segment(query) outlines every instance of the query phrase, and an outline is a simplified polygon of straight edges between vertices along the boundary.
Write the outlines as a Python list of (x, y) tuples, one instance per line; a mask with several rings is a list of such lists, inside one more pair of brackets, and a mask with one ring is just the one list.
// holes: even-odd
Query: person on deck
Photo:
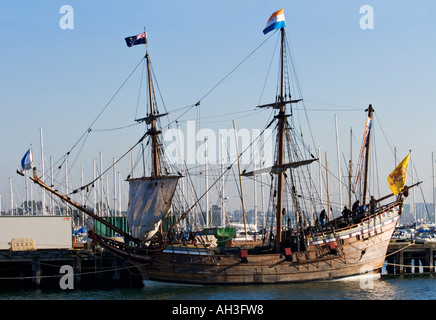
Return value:
[(371, 196), (369, 204), (370, 206), (370, 211), (371, 215), (375, 213), (375, 211), (377, 204), (377, 200), (373, 197), (375, 196)]
[(344, 211), (343, 209), (342, 214), (344, 221), (348, 224), (350, 224), (350, 219), (351, 221), (352, 214), (351, 210), (348, 209), (347, 206), (344, 206)]
[(352, 212), (353, 214), (357, 214), (359, 212), (360, 202), (361, 201), (357, 200), (353, 203), (352, 210)]
[(320, 219), (321, 227), (324, 227), (326, 219), (327, 219), (327, 215), (325, 210), (323, 208), (320, 214)]

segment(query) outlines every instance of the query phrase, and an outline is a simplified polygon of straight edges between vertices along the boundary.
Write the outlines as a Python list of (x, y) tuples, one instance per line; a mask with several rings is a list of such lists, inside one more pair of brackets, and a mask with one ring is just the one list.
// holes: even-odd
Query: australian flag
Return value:
[(126, 43), (128, 47), (130, 47), (134, 45), (142, 44), (146, 44), (146, 34), (144, 31), (144, 33), (129, 37), (125, 38)]

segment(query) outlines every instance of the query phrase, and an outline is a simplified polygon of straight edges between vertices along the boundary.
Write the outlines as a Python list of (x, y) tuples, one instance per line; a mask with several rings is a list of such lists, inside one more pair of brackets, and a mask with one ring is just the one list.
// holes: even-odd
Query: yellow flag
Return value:
[(399, 193), (404, 187), (406, 182), (407, 174), (408, 160), (409, 162), (410, 152), (398, 165), (394, 170), (388, 177), (388, 181), (390, 189), (391, 189), (393, 194), (395, 195)]

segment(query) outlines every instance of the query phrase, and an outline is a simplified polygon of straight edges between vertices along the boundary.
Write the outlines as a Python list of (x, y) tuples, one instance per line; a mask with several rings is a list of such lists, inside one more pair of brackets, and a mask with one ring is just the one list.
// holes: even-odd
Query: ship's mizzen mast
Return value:
[[(364, 185), (362, 203), (364, 206), (366, 202), (367, 191), (368, 187), (369, 165), (369, 159), (370, 145), (371, 129), (368, 134), (367, 140), (366, 143), (365, 166), (365, 170)], [(368, 108), (369, 109), (364, 110), (368, 112), (368, 120), (369, 118), (371, 122), (373, 117), (373, 112), (374, 110), (371, 104), (370, 104)]]
[(361, 204), (366, 206), (366, 201), (368, 190), (369, 167), (370, 149), (370, 142), (371, 138), (372, 126), (373, 114), (374, 110), (371, 104), (369, 104), (369, 107), (364, 111), (368, 113), (365, 128), (359, 164), (355, 182), (354, 185), (354, 193), (358, 184), (361, 180), (360, 178), (362, 170), (363, 165), (364, 176), (363, 174), (363, 186), (362, 195)]

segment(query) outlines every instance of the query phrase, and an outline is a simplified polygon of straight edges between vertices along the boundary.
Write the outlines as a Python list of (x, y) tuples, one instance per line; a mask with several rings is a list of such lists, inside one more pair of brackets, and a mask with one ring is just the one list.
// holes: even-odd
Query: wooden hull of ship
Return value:
[(400, 215), (401, 202), (397, 202), (385, 207), (359, 223), (337, 230), (333, 233), (316, 234), (308, 239), (308, 250), (304, 252), (294, 252), (287, 256), (283, 253), (269, 253), (249, 254), (241, 257), (240, 252), (234, 253), (217, 250), (206, 249), (198, 245), (197, 247), (169, 246), (163, 251), (150, 255), (146, 260), (130, 257), (129, 262), (137, 267), (141, 272), (145, 286), (149, 280), (162, 282), (189, 284), (255, 284), (300, 282), (336, 279), (379, 272), (383, 266), (388, 245)]

